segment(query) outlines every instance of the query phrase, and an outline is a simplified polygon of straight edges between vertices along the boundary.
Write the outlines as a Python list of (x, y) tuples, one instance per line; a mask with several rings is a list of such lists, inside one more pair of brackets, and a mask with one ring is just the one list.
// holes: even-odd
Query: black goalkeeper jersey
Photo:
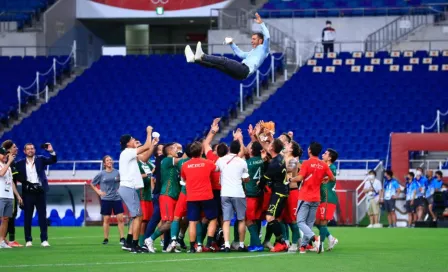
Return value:
[(286, 195), (289, 193), (289, 187), (287, 183), (287, 171), (285, 161), (283, 156), (279, 154), (274, 158), (270, 162), (262, 179), (262, 183), (270, 185), (271, 189), (272, 189), (273, 193), (278, 193)]

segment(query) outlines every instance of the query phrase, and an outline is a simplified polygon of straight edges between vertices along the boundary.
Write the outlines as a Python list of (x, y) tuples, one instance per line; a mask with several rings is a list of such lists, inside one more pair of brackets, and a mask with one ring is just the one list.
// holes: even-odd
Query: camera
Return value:
[(41, 145), (41, 148), (45, 150), (47, 150), (49, 145), (48, 143), (45, 143)]

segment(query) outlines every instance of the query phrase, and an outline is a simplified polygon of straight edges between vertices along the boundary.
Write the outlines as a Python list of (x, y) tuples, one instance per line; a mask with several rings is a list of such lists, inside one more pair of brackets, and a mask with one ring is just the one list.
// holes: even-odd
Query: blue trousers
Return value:
[(153, 208), (153, 213), (149, 223), (148, 223), (147, 227), (145, 231), (144, 237), (145, 239), (151, 236), (154, 232), (157, 226), (161, 220), (160, 210), (159, 199), (160, 194), (154, 194), (152, 198)]
[(38, 215), (38, 221), (40, 229), (40, 236), (41, 242), (48, 240), (48, 228), (47, 224), (46, 203), (46, 192), (40, 193), (30, 193), (25, 191), (23, 192), (24, 210), (24, 226), (25, 238), (26, 242), (32, 241), (32, 235), (31, 231), (32, 223), (32, 219), (35, 207)]
[(196, 61), (201, 65), (209, 68), (213, 68), (221, 71), (235, 79), (239, 80), (243, 80), (247, 78), (250, 72), (249, 67), (242, 63), (225, 57), (219, 56), (208, 55), (204, 55), (201, 61)]

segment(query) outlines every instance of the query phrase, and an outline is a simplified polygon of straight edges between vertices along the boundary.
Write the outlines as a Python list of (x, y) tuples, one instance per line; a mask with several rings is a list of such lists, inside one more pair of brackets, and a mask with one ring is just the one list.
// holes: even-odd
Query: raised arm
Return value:
[(155, 148), (157, 145), (159, 141), (159, 138), (154, 138), (153, 140), (152, 138), (152, 143), (149, 149), (141, 154), (139, 155), (138, 155), (140, 160), (144, 162), (147, 162), (153, 153)]
[(260, 24), (262, 33), (264, 37), (264, 39), (263, 46), (267, 49), (271, 48), (270, 47), (270, 34), (268, 29), (258, 13), (256, 13), (255, 16), (256, 17), (255, 20), (256, 23)]
[(212, 149), (211, 147), (211, 143), (214, 137), (217, 133), (219, 130), (219, 128), (218, 123), (220, 122), (220, 118), (215, 118), (211, 126), (211, 128), (206, 138), (203, 142), (203, 149), (205, 154), (206, 154)]
[(46, 157), (42, 156), (43, 160), (43, 164), (44, 166), (54, 164), (57, 162), (57, 157), (55, 152), (51, 144), (49, 143), (45, 143), (48, 145), (46, 149), (46, 151), (50, 153), (50, 157)]
[(239, 157), (242, 158), (244, 157), (245, 153), (245, 147), (243, 141), (243, 137), (242, 132), (240, 128), (237, 129), (237, 130), (233, 132), (234, 140), (235, 140), (239, 141), (240, 145), (240, 150), (238, 154)]
[(150, 126), (148, 126), (146, 130), (147, 132), (147, 137), (144, 145), (141, 146), (137, 148), (137, 155), (149, 150), (152, 144), (152, 138), (151, 136), (153, 128)]

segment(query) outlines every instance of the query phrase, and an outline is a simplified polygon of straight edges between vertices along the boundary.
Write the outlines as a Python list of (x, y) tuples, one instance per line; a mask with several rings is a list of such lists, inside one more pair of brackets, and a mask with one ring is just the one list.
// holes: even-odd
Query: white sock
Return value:
[(244, 246), (244, 242), (239, 242), (239, 247), (240, 247), (244, 248), (245, 244)]
[(225, 241), (225, 246), (226, 248), (230, 248), (230, 242), (229, 241)]
[(331, 240), (335, 239), (334, 238), (331, 234), (327, 237)]

